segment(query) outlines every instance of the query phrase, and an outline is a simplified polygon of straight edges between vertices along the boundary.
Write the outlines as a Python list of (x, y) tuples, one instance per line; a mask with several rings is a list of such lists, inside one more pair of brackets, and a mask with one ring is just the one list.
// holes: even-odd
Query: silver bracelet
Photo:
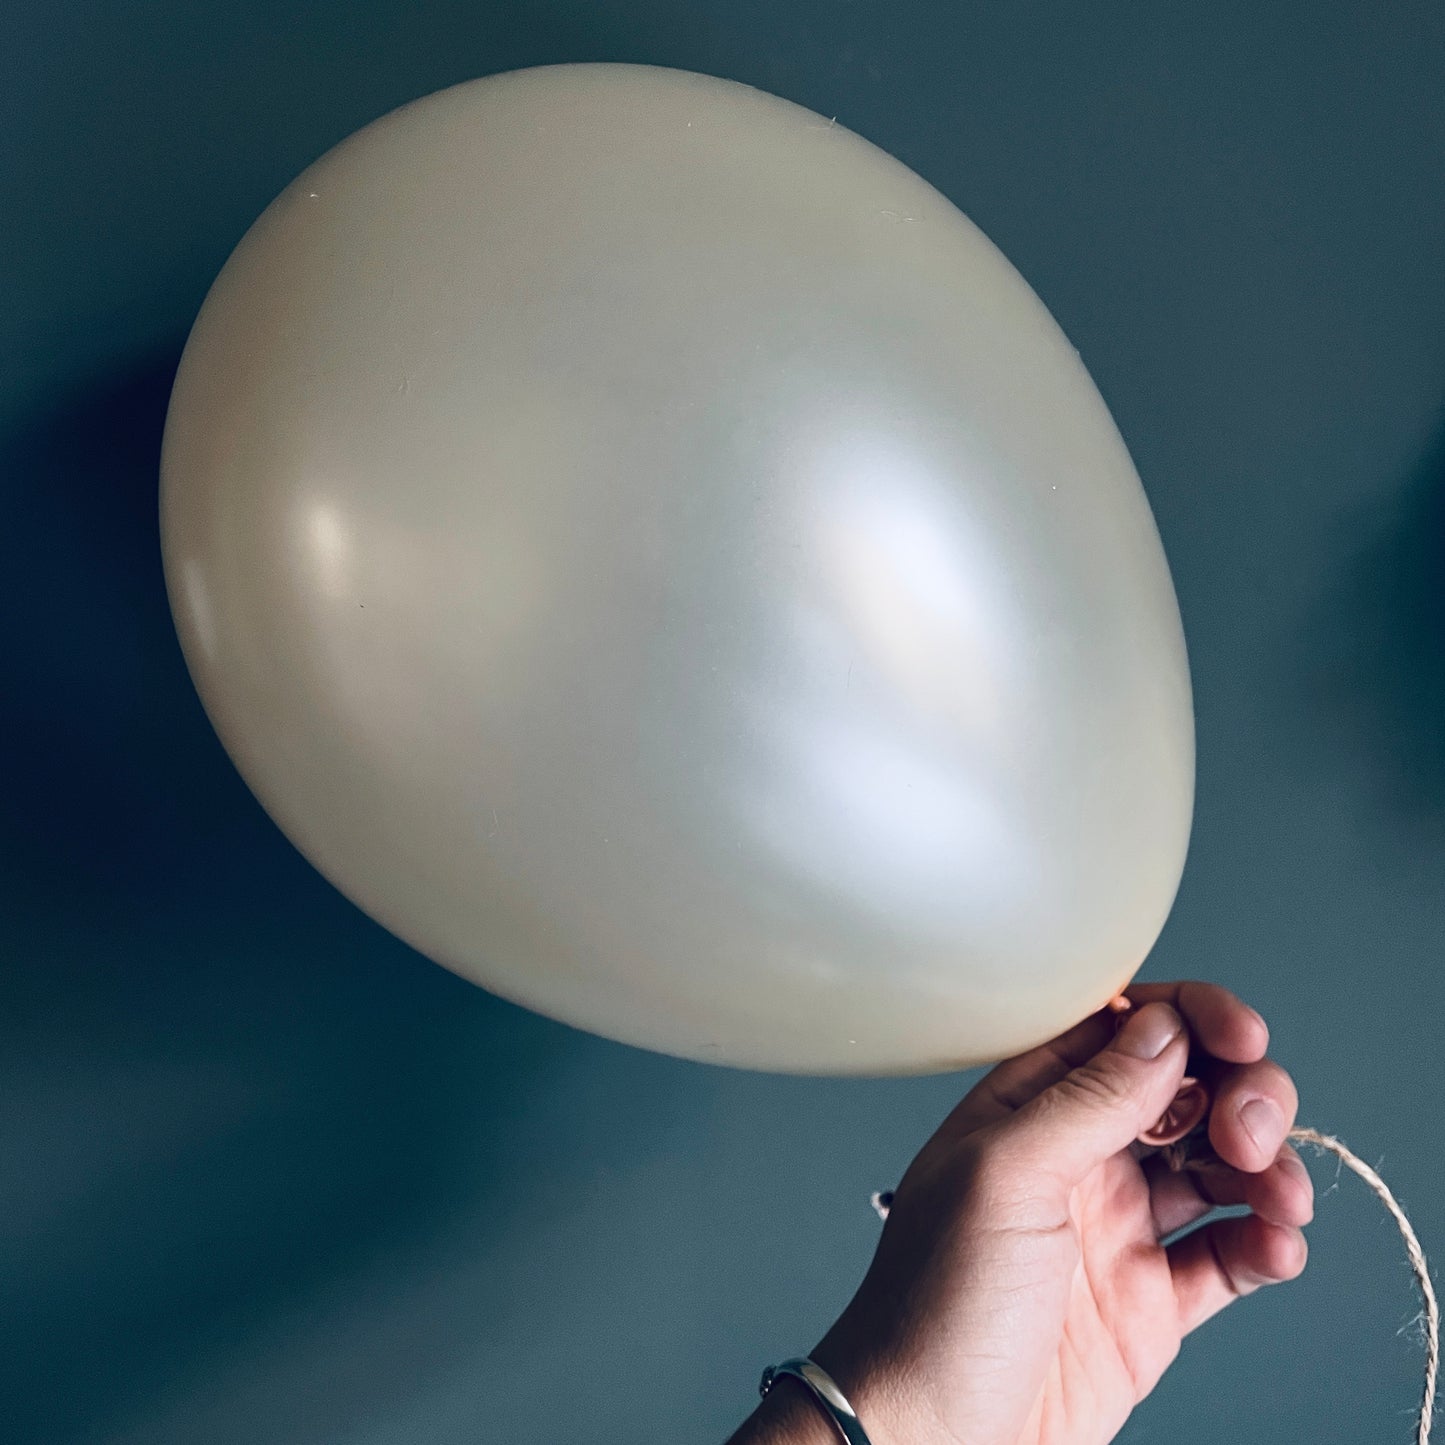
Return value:
[(791, 1358), (764, 1370), (759, 1387), (760, 1396), (766, 1397), (780, 1375), (791, 1375), (807, 1386), (832, 1421), (846, 1445), (872, 1445), (850, 1403), (830, 1376), (810, 1358)]

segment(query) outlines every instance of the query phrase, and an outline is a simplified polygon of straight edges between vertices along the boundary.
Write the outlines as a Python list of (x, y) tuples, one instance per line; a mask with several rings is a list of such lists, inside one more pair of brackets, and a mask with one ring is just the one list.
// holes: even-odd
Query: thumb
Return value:
[(1156, 1000), (1133, 1012), (1113, 1040), (1094, 1056), (1043, 1091), (1011, 1117), (1001, 1132), (1007, 1135), (1006, 1152), (1013, 1166), (1047, 1179), (1066, 1190), (1080, 1183), (1092, 1170), (1123, 1149), (1163, 1115), (1181, 1084), (1188, 1056), (1187, 1034), (1180, 1016), (1170, 1005)]

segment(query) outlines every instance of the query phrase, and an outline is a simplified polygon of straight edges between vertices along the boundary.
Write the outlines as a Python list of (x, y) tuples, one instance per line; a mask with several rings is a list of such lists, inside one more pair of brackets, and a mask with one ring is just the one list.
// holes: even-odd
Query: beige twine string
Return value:
[(1422, 1399), (1417, 1420), (1416, 1445), (1427, 1445), (1431, 1433), (1439, 1363), (1439, 1309), (1426, 1257), (1411, 1223), (1393, 1194), (1376, 1171), (1362, 1160), (1337, 1138), (1308, 1127), (1296, 1127), (1288, 1135), (1290, 1140), (1309, 1144), (1323, 1152), (1332, 1153), (1347, 1167), (1365, 1181), (1394, 1219), (1404, 1240), (1407, 1256), (1424, 1302), (1426, 1359)]
[[(1366, 1182), (1396, 1222), (1404, 1241), (1407, 1257), (1424, 1302), (1423, 1321), (1425, 1328), (1426, 1360), (1422, 1398), (1417, 1418), (1416, 1445), (1428, 1445), (1432, 1428), (1439, 1362), (1439, 1309), (1426, 1257), (1407, 1215), (1378, 1173), (1335, 1137), (1308, 1127), (1296, 1127), (1287, 1135), (1291, 1141), (1308, 1144), (1321, 1151), (1330, 1153)], [(1207, 1171), (1221, 1167), (1199, 1131), (1160, 1150), (1173, 1170)], [(872, 1194), (870, 1202), (879, 1216), (886, 1221), (893, 1198), (892, 1191)]]

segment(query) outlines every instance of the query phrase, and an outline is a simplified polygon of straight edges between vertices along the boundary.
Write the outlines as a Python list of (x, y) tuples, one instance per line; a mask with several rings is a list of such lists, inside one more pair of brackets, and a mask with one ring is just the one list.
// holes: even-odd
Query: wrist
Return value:
[[(915, 1383), (907, 1380), (905, 1370), (891, 1363), (868, 1343), (873, 1332), (855, 1328), (856, 1319), (847, 1311), (811, 1353), (811, 1357), (834, 1381), (852, 1406), (872, 1445), (958, 1445), (943, 1429), (930, 1401), (921, 1398)], [(836, 1432), (828, 1437), (829, 1445), (838, 1445)]]
[(838, 1445), (838, 1438), (833, 1426), (803, 1383), (787, 1375), (779, 1377), (740, 1430), (733, 1436), (727, 1445)]

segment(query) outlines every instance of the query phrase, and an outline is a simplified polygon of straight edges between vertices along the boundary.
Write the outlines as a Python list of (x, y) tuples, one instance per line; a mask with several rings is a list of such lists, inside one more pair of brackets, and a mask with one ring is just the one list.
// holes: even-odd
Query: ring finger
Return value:
[(1246, 1205), (1265, 1220), (1288, 1227), (1301, 1227), (1313, 1218), (1313, 1185), (1308, 1170), (1294, 1149), (1287, 1144), (1281, 1147), (1274, 1161), (1261, 1172), (1247, 1172), (1222, 1164), (1206, 1170), (1171, 1170), (1162, 1155), (1147, 1157), (1142, 1166), (1150, 1191), (1150, 1202), (1156, 1233), (1161, 1239), (1193, 1224), (1220, 1206)]

